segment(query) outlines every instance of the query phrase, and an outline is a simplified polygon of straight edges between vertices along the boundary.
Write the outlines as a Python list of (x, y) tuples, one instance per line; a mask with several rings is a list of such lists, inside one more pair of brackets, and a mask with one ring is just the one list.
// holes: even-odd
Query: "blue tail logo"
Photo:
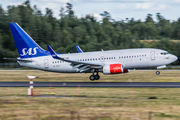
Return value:
[[(32, 48), (26, 49), (28, 48), (23, 48), (22, 51), (23, 54), (20, 54), (20, 56), (32, 55), (36, 55), (37, 54), (37, 50), (35, 50), (39, 48), (37, 47), (33, 48), (32, 50)], [(33, 49), (33, 53), (32, 51)]]
[(17, 47), (20, 58), (28, 58), (37, 57), (50, 55), (50, 52), (43, 49), (25, 32), (17, 23), (11, 23), (9, 24), (11, 31), (11, 32), (13, 36), (16, 46)]

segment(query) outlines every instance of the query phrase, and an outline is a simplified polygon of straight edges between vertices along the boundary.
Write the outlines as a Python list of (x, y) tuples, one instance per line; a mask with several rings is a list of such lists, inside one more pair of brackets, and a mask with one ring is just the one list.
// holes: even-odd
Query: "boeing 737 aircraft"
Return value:
[[(168, 53), (167, 51), (159, 49), (144, 48), (140, 49), (124, 49), (120, 50), (102, 51), (88, 52), (84, 52), (79, 48), (80, 53), (62, 54), (57, 53), (49, 46), (47, 46), (49, 50), (49, 51), (44, 50), (16, 23), (10, 23), (9, 25), (19, 54), (20, 58), (5, 58), (8, 59), (17, 61), (21, 66), (23, 66), (33, 68), (41, 70), (54, 72), (65, 73), (91, 73), (93, 74), (89, 77), (91, 81), (96, 80), (100, 79), (98, 72), (101, 72), (105, 74), (117, 74), (130, 72), (127, 70), (129, 69), (144, 68), (154, 67), (161, 68), (166, 67), (166, 65), (171, 63), (177, 60), (176, 56)], [(156, 74), (160, 74), (160, 73), (157, 69)]]

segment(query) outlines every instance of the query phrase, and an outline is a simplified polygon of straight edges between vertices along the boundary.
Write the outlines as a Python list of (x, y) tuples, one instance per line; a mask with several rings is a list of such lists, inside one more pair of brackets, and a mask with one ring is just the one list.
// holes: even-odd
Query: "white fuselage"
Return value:
[[(144, 68), (155, 67), (169, 64), (177, 60), (177, 57), (171, 54), (168, 54), (167, 51), (162, 50), (158, 49), (144, 48), (140, 49), (128, 49), (118, 50), (106, 51), (90, 52), (78, 53), (66, 54), (62, 54), (60, 55), (62, 58), (74, 60), (78, 61), (82, 61), (94, 63), (103, 63), (104, 65), (117, 63), (122, 64), (124, 69), (129, 69)], [(25, 59), (34, 61), (32, 62), (17, 61), (22, 66), (33, 68), (41, 70), (56, 72), (65, 73), (77, 73), (77, 69), (72, 69), (73, 67), (70, 63), (55, 59), (50, 55), (49, 56), (45, 56), (29, 58)]]

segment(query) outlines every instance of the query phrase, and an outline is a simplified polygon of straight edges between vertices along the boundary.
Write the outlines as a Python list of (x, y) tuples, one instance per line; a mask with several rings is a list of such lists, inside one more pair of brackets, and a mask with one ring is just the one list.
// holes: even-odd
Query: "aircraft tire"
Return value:
[(92, 81), (96, 80), (95, 79), (95, 76), (93, 75), (92, 75), (88, 78)]
[(156, 71), (156, 75), (159, 75), (161, 73), (158, 71)]
[(99, 75), (95, 75), (95, 80), (99, 80), (100, 78), (100, 76)]

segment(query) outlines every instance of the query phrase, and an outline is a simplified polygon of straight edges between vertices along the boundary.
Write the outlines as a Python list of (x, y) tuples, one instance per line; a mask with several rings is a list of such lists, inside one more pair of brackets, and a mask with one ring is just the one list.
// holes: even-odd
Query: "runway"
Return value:
[[(147, 87), (152, 88), (180, 88), (180, 82), (34, 82), (34, 87), (75, 87), (79, 86), (82, 87), (113, 87), (128, 88), (132, 87), (139, 88), (143, 88)], [(29, 82), (0, 82), (0, 87), (29, 87)]]

